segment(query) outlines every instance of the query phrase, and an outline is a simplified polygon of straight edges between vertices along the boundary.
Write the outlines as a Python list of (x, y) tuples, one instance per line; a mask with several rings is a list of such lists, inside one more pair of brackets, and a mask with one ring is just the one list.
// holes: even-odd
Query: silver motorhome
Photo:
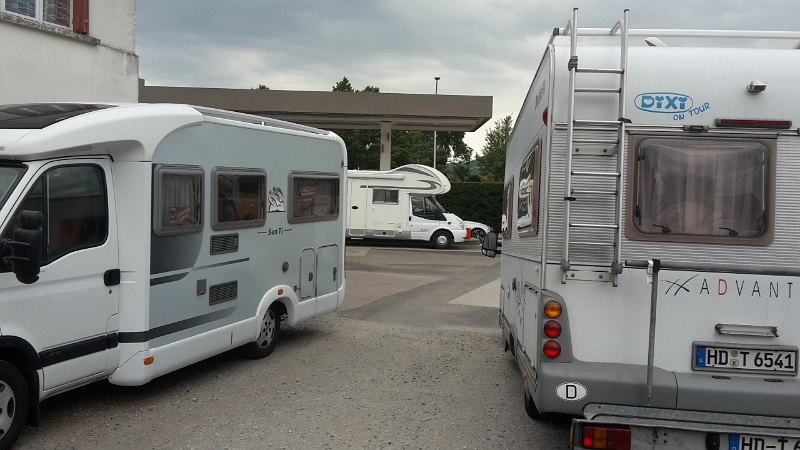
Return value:
[(31, 104), (0, 107), (0, 225), (3, 255), (0, 279), (0, 448), (11, 445), (24, 423), (37, 424), (39, 400), (105, 377), (117, 385), (136, 385), (227, 350), (237, 349), (247, 357), (259, 358), (271, 353), (283, 322), (291, 326), (336, 310), (344, 301), (344, 214), (340, 214), (346, 190), (346, 153), (342, 140), (333, 133), (260, 117), (184, 105)]
[[(800, 341), (800, 268), (800, 219), (796, 181), (800, 176), (800, 138), (796, 122), (800, 116), (800, 50), (789, 48), (800, 39), (799, 32), (770, 32), (628, 29), (628, 14), (612, 29), (577, 28), (577, 9), (567, 27), (555, 29), (524, 102), (507, 149), (499, 319), (505, 347), (513, 353), (524, 376), (525, 408), (533, 418), (556, 412), (584, 416), (574, 422), (574, 448), (800, 448), (800, 383), (797, 358)], [(655, 35), (668, 42), (673, 38), (733, 38), (794, 39), (788, 49), (666, 47)], [(580, 36), (613, 36), (612, 46), (578, 44)], [(498, 252), (496, 235), (488, 235), (483, 250), (490, 257)], [(568, 36), (570, 45), (555, 45), (557, 36)], [(628, 45), (635, 35), (640, 45)]]

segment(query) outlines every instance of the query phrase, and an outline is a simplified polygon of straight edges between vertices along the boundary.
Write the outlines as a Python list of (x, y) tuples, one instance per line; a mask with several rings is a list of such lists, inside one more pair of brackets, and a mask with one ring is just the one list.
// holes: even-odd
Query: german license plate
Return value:
[(707, 369), (719, 369), (738, 371), (774, 373), (785, 373), (792, 374), (797, 373), (798, 351), (794, 350), (759, 348), (745, 348), (696, 345), (695, 350), (695, 368), (700, 370)]
[(763, 436), (759, 436), (739, 434), (731, 434), (729, 441), (729, 450), (791, 450), (800, 449), (800, 438), (794, 438)]

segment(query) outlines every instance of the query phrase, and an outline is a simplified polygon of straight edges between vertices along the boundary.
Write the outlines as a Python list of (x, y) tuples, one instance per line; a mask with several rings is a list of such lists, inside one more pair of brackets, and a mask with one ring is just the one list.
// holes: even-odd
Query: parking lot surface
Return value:
[(497, 317), (499, 259), (483, 258), (476, 243), (459, 244), (448, 250), (403, 246), (383, 247), (356, 243), (347, 247), (346, 268), (347, 296), (343, 307), (336, 313), (285, 330), (272, 356), (254, 362), (226, 353), (136, 387), (119, 387), (101, 381), (43, 401), (41, 427), (27, 429), (16, 444), (17, 449), (163, 449), (320, 449), (424, 448), (429, 449), (551, 449), (568, 447), (569, 422), (533, 422), (524, 412), (521, 376), (510, 355), (502, 352)]

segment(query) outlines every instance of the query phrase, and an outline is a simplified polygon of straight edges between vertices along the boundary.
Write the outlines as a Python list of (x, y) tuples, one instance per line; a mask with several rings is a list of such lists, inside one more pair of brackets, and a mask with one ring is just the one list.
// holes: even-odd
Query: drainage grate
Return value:
[(210, 254), (214, 255), (234, 252), (238, 251), (239, 245), (238, 233), (223, 235), (216, 235), (211, 237), (210, 248)]
[(238, 291), (238, 281), (229, 282), (209, 287), (209, 305), (212, 305), (237, 299)]

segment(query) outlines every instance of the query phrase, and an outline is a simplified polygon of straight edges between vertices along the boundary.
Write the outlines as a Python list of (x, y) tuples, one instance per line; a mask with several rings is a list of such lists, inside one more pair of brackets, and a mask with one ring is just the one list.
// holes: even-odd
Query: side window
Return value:
[(399, 204), (399, 190), (395, 189), (373, 189), (373, 193), (372, 204)]
[(288, 223), (296, 223), (331, 220), (339, 218), (339, 203), (340, 199), (339, 190), (339, 176), (335, 174), (314, 174), (294, 173), (290, 175), (291, 201), (291, 209), (288, 219)]
[[(43, 244), (43, 265), (48, 264), (69, 253), (76, 251), (101, 245), (106, 241), (108, 234), (108, 217), (106, 185), (102, 168), (92, 165), (84, 166), (63, 166), (48, 170), (39, 178), (23, 200), (10, 224), (3, 234), (3, 239), (12, 239), (17, 222), (16, 217), (22, 210), (39, 211), (44, 214), (43, 234), (46, 240)], [(3, 267), (2, 271), (9, 271), (11, 267)]]
[(534, 236), (538, 234), (539, 211), (539, 184), (542, 139), (539, 137), (528, 155), (524, 161), (520, 171), (520, 175), (517, 216), (517, 226), (520, 236)]
[(212, 214), (211, 229), (220, 230), (258, 227), (264, 225), (266, 221), (266, 172), (254, 169), (241, 169), (215, 168), (212, 172)]
[(439, 207), (438, 203), (434, 201), (432, 197), (411, 197), (412, 213), (415, 216), (430, 220), (445, 220), (442, 209)]
[(159, 164), (154, 168), (153, 183), (153, 230), (156, 235), (161, 236), (196, 233), (203, 230), (203, 188), (204, 174), (201, 167), (193, 166), (172, 166)]
[(628, 238), (644, 240), (663, 240), (679, 242), (723, 243), (765, 245), (772, 241), (772, 201), (774, 189), (774, 143), (766, 140), (694, 138), (638, 137), (632, 141), (632, 168), (633, 180), (629, 194), (629, 215)]
[(501, 233), (503, 239), (511, 239), (511, 220), (513, 212), (514, 184), (514, 178), (513, 175), (504, 188), (501, 224)]

